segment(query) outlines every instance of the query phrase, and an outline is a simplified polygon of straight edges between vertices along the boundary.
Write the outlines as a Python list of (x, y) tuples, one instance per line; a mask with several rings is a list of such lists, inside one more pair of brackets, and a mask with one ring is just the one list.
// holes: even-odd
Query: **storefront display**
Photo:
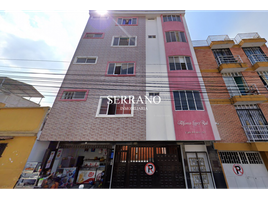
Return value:
[(41, 163), (37, 162), (27, 162), (19, 180), (18, 181), (15, 187), (16, 188), (34, 188), (35, 184), (36, 185), (39, 175), (39, 174)]
[[(45, 177), (40, 177), (37, 187), (45, 188), (52, 188), (52, 186), (58, 188), (78, 188), (82, 183), (84, 186), (84, 188), (99, 188), (103, 186), (103, 182), (105, 173), (106, 165), (110, 164), (110, 157), (107, 163), (107, 152), (108, 152), (106, 148), (67, 148), (61, 147), (55, 154), (56, 156), (49, 154), (48, 162), (52, 164), (50, 167), (51, 172), (51, 176), (49, 178)], [(47, 162), (44, 166), (48, 166)], [(55, 152), (54, 150), (50, 152)], [(54, 156), (54, 161), (52, 160)]]

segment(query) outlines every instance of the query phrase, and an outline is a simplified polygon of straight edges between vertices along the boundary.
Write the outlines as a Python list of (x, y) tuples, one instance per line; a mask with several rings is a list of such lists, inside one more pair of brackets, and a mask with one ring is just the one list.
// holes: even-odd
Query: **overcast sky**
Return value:
[[(74, 53), (89, 16), (88, 10), (100, 9), (90, 5), (89, 1), (82, 1), (87, 5), (79, 4), (66, 8), (59, 4), (54, 3), (48, 4), (41, 8), (35, 8), (27, 3), (17, 7), (13, 7), (8, 4), (4, 10), (0, 11), (0, 76), (6, 76), (12, 78), (34, 85), (45, 97), (40, 104), (43, 106), (52, 106), (56, 94)], [(222, 35), (227, 34), (232, 39), (239, 33), (258, 32), (261, 37), (268, 39), (268, 11), (259, 11), (261, 10), (249, 11), (242, 10), (236, 11), (216, 11), (212, 9), (199, 11), (195, 9), (207, 9), (207, 7), (195, 5), (193, 6), (187, 4), (185, 17), (192, 40), (206, 40), (209, 35)], [(161, 6), (157, 8), (151, 7), (149, 9), (157, 9), (184, 10), (177, 2), (178, 8), (171, 5)], [(114, 5), (108, 4), (100, 8), (103, 10), (109, 10), (118, 9)], [(134, 9), (141, 9), (127, 6), (118, 8), (123, 10)], [(142, 9), (148, 9), (148, 5)], [(226, 9), (225, 6), (219, 9)]]

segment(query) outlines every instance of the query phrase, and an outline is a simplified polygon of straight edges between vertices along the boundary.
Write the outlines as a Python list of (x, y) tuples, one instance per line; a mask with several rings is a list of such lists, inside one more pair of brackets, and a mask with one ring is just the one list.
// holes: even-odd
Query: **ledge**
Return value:
[(211, 49), (219, 49), (226, 48), (230, 48), (235, 44), (233, 40), (227, 40), (223, 41), (212, 41), (209, 46), (210, 46)]
[(246, 63), (223, 63), (225, 64), (221, 64), (218, 69), (220, 73), (238, 72), (240, 72), (245, 71), (248, 67)]
[(239, 43), (240, 46), (243, 47), (259, 47), (263, 45), (267, 42), (265, 38), (252, 38), (250, 39), (242, 39)]
[(255, 104), (259, 104), (267, 101), (267, 98), (263, 95), (246, 95), (242, 96), (233, 96), (230, 100), (233, 105), (238, 105)]
[(268, 62), (257, 62), (251, 67), (256, 71), (268, 71)]

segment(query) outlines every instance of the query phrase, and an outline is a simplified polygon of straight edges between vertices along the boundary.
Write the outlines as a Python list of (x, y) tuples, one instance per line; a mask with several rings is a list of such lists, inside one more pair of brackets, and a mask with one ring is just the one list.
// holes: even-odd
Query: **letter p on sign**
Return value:
[(145, 171), (147, 175), (153, 175), (154, 174), (156, 169), (154, 164), (152, 163), (147, 163), (145, 166)]

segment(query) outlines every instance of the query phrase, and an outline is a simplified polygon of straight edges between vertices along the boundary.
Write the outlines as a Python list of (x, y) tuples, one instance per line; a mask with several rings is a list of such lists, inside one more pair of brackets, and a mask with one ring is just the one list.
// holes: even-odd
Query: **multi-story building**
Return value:
[[(113, 188), (226, 188), (225, 182), (217, 152), (213, 149), (212, 142), (220, 140), (217, 128), (209, 101), (202, 101), (208, 98), (197, 62), (184, 15), (184, 11), (122, 11), (108, 11), (106, 15), (101, 15), (94, 11), (89, 12), (89, 18), (69, 67), (40, 137), (39, 142), (50, 142), (43, 159), (42, 164), (43, 173), (48, 170), (59, 175), (66, 175), (59, 182), (59, 187), (74, 187), (83, 183), (86, 187), (90, 184), (96, 187)], [(68, 170), (72, 175), (66, 174)]]
[(268, 49), (265, 44), (266, 40), (257, 33), (245, 33), (239, 34), (231, 40), (228, 35), (223, 35), (209, 36), (207, 40), (193, 41), (193, 44), (198, 63), (207, 91), (209, 100), (218, 128), (221, 140), (215, 141), (214, 147), (218, 152), (228, 188), (268, 188), (268, 175), (267, 171), (268, 167), (268, 126), (267, 122), (268, 112), (268, 106), (267, 102), (268, 94), (267, 87), (268, 79)]
[(20, 176), (28, 159), (44, 120), (49, 109), (49, 107), (40, 107), (40, 105), (25, 98), (43, 98), (43, 95), (38, 92), (33, 86), (7, 77), (0, 77), (0, 178), (0, 188), (13, 188)]

